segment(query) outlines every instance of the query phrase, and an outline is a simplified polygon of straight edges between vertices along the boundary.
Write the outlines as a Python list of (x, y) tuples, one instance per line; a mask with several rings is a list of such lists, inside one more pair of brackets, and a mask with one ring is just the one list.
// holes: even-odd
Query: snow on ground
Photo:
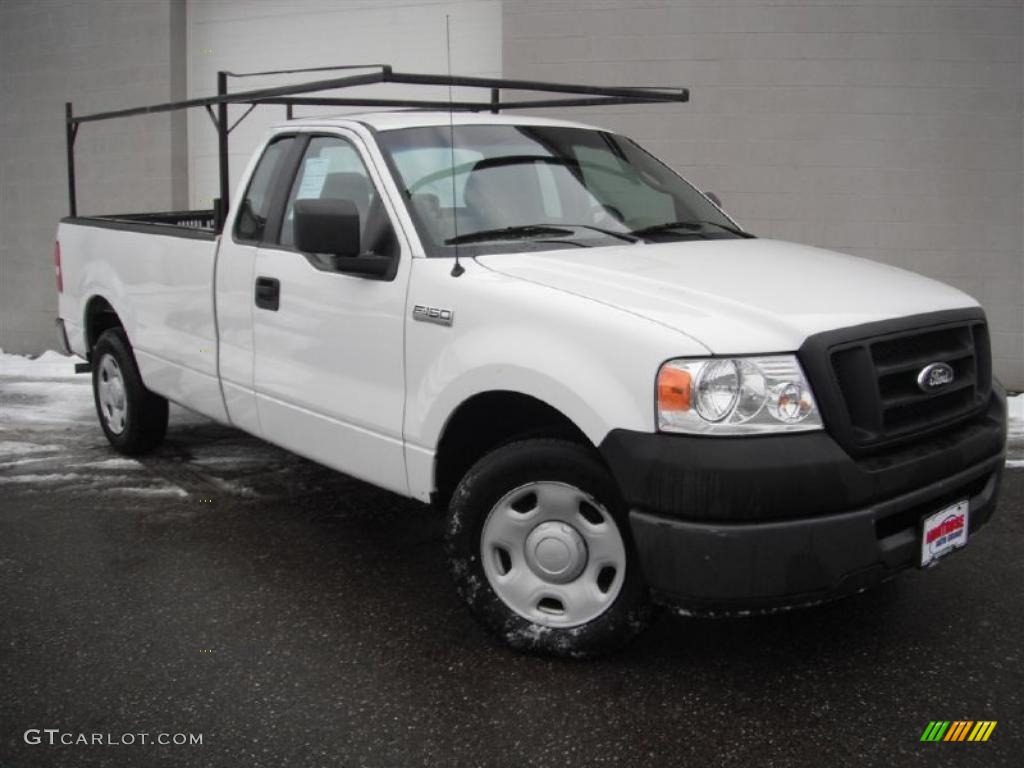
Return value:
[(113, 454), (99, 428), (92, 396), (90, 375), (75, 374), (73, 365), (81, 359), (50, 351), (33, 359), (0, 352), (0, 487), (42, 492), (58, 487), (84, 493), (114, 493), (124, 495), (159, 495), (176, 498), (189, 495), (179, 485), (158, 475), (142, 476), (143, 465), (139, 462)]
[(0, 461), (0, 469), (10, 469), (16, 467), (30, 465), (30, 464), (43, 465), (50, 464), (55, 462), (55, 457), (51, 456), (49, 457), (33, 457), (4, 461)]
[(147, 501), (170, 504), (198, 499), (253, 498), (287, 487), (289, 493), (310, 491), (348, 479), (179, 406), (171, 404), (168, 438), (155, 455), (137, 460), (117, 455), (108, 444), (97, 421), (89, 375), (74, 374), (74, 364), (81, 359), (50, 352), (31, 358), (0, 352), (0, 490), (43, 494), (53, 489), (90, 495), (109, 494), (127, 509)]
[(1008, 398), (1009, 433), (1010, 437), (1015, 437), (1024, 438), (1024, 394), (1019, 394)]
[(1006, 467), (1013, 469), (1024, 469), (1024, 393), (1008, 398), (1008, 427), (1007, 458)]
[(24, 377), (33, 379), (48, 378), (75, 378), (74, 364), (84, 362), (80, 357), (67, 356), (51, 350), (33, 358), (6, 353), (0, 348), (0, 377)]
[(137, 461), (126, 458), (113, 458), (109, 459), (94, 461), (79, 465), (84, 468), (112, 469), (131, 470), (142, 470), (144, 466)]
[(18, 475), (0, 476), (0, 484), (21, 483), (38, 483), (45, 484), (59, 482), (65, 482), (78, 479), (83, 476), (77, 473), (26, 473)]
[(55, 444), (46, 445), (12, 440), (0, 442), (0, 456), (21, 455), (35, 453), (59, 451), (63, 447)]
[(157, 496), (188, 497), (188, 491), (176, 486), (168, 486), (166, 487), (117, 487), (104, 489), (106, 493), (110, 493), (122, 495)]
[[(28, 427), (46, 424), (61, 425), (72, 423), (95, 424), (97, 418), (91, 392), (91, 377), (87, 374), (75, 374), (74, 365), (83, 361), (79, 358), (49, 351), (35, 358), (5, 353), (0, 349), (0, 383), (3, 393), (0, 403), (0, 436), (11, 427)], [(209, 423), (204, 417), (172, 404), (172, 417), (176, 423)], [(13, 450), (5, 440), (0, 443), (0, 456)]]
[(83, 377), (82, 381), (67, 381), (44, 378), (35, 380), (24, 379), (10, 380), (0, 379), (3, 383), (3, 398), (0, 402), (0, 421), (5, 427), (49, 424), (94, 423), (96, 418), (88, 377)]

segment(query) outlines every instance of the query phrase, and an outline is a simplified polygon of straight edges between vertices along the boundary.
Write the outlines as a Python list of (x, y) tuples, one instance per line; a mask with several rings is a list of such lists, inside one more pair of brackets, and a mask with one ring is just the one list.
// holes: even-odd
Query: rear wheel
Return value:
[(122, 329), (114, 328), (104, 332), (97, 342), (93, 352), (93, 387), (95, 404), (101, 427), (112, 446), (124, 455), (139, 455), (152, 451), (161, 443), (166, 433), (168, 418), (168, 404), (166, 399), (148, 390), (143, 383), (130, 345)]
[(469, 471), (454, 493), (449, 514), (446, 539), (450, 568), (461, 594), (480, 621), (514, 648), (558, 655), (591, 656), (620, 648), (642, 630), (651, 618), (647, 591), (638, 568), (622, 501), (609, 474), (589, 448), (562, 440), (534, 439), (509, 444), (485, 456)]

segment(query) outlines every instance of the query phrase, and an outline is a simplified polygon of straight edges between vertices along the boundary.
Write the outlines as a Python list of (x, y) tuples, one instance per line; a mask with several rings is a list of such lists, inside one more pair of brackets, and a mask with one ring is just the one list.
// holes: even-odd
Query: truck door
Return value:
[(293, 154), (300, 149), (297, 136), (283, 136), (270, 140), (256, 164), (231, 226), (222, 233), (216, 264), (215, 291), (219, 364), (221, 384), (230, 423), (254, 434), (260, 434), (253, 380), (253, 278), (258, 245), (267, 236), (266, 227), (279, 177), (294, 159)]
[[(404, 394), (404, 308), (411, 257), (393, 223), (395, 218), (358, 135), (347, 133), (305, 136), (283, 203), (272, 225), (276, 230), (257, 249), (253, 287), (254, 382), (262, 437), (345, 473), (404, 494), (407, 490), (402, 434)], [(398, 262), (390, 280), (339, 273), (328, 255), (303, 254), (294, 248), (293, 210), (296, 199), (349, 199), (360, 215), (362, 253), (393, 256)]]

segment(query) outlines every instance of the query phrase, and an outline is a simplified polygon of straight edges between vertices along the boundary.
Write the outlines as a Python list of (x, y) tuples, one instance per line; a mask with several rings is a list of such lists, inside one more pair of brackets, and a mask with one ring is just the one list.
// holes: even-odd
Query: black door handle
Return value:
[(280, 295), (280, 283), (278, 279), (260, 276), (256, 278), (255, 287), (255, 303), (257, 307), (273, 311), (277, 311), (279, 307)]

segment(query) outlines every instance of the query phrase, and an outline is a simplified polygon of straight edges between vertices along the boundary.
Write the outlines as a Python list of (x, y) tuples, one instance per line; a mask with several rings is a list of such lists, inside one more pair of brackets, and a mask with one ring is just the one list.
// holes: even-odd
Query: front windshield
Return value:
[(482, 124), (409, 128), (379, 132), (379, 142), (406, 197), (408, 207), (429, 256), (453, 255), (456, 247), (476, 253), (593, 246), (642, 240), (738, 238), (734, 223), (686, 181), (628, 139), (597, 130), (563, 127)]

